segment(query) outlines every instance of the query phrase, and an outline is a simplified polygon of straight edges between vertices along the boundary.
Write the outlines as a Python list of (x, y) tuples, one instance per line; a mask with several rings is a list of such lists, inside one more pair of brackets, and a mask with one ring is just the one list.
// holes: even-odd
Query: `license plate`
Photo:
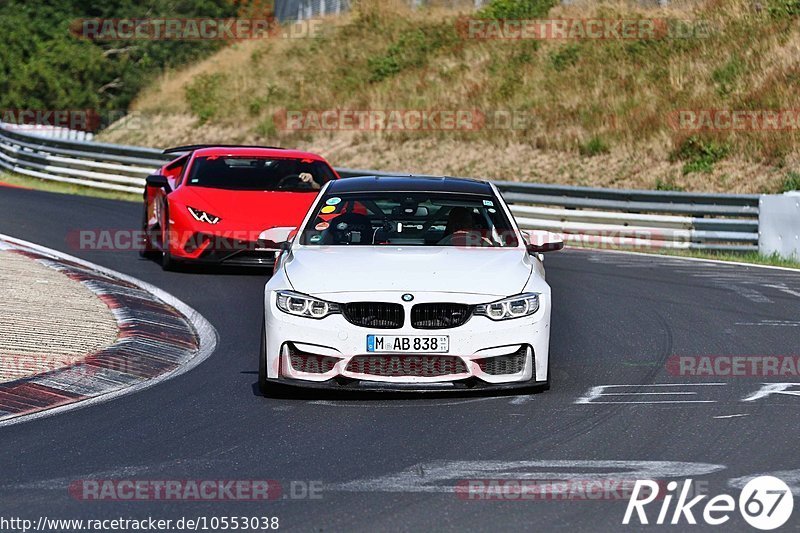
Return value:
[(424, 353), (447, 353), (449, 350), (449, 336), (400, 336), (378, 335), (367, 335), (367, 352), (401, 352)]

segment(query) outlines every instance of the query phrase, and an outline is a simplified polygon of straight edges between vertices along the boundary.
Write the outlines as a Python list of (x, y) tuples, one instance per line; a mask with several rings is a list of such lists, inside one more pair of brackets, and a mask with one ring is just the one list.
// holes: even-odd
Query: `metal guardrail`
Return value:
[[(741, 252), (758, 251), (759, 227), (759, 196), (658, 191), (608, 189), (499, 181), (494, 182), (510, 205), (519, 225), (525, 229), (542, 229), (564, 234), (567, 243), (593, 247), (648, 249), (660, 248), (714, 250)], [(0, 123), (0, 168), (37, 178), (120, 192), (141, 193), (145, 177), (173, 158), (155, 149), (85, 141), (51, 138), (13, 130)], [(403, 174), (366, 170), (336, 169), (344, 177), (369, 175), (394, 176)]]
[[(275, 0), (274, 5), (276, 18), (281, 22), (305, 20), (316, 17), (338, 14), (349, 11), (353, 0)], [(424, 0), (405, 0), (409, 7), (416, 9), (428, 6), (444, 6), (454, 9), (463, 9), (469, 7), (477, 9), (485, 5), (489, 0), (440, 0), (436, 1)]]
[(84, 141), (91, 141), (95, 135), (90, 132), (70, 129), (66, 127), (54, 126), (38, 124), (6, 124), (7, 129), (30, 133), (49, 138), (57, 138)]
[(10, 171), (37, 178), (120, 192), (141, 193), (145, 177), (172, 158), (155, 149), (48, 137), (15, 130), (0, 123), (0, 167)]
[[(663, 248), (746, 252), (758, 250), (758, 234), (759, 195), (742, 195), (596, 188), (501, 181), (494, 181), (510, 206), (520, 227), (524, 229), (542, 229), (563, 234), (566, 241), (576, 245), (599, 247), (652, 249)], [(350, 169), (336, 169), (344, 177), (369, 175), (394, 176), (403, 174)]]

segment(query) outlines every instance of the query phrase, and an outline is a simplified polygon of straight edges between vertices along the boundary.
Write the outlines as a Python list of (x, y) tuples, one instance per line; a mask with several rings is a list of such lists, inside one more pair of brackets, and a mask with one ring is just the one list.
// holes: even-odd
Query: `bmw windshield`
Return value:
[(512, 225), (498, 201), (492, 196), (441, 193), (397, 192), (364, 192), (339, 195), (328, 195), (322, 198), (301, 234), (300, 243), (306, 245), (372, 245), (516, 247), (519, 242)]

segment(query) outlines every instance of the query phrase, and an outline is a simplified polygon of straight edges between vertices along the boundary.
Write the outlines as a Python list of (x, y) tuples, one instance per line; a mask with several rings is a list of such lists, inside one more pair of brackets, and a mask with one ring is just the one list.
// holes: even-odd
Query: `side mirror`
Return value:
[(163, 188), (167, 192), (171, 192), (171, 187), (167, 178), (168, 177), (158, 174), (155, 174), (147, 176), (146, 181), (146, 186), (151, 187), (159, 188)]
[(531, 230), (524, 232), (528, 238), (526, 244), (526, 249), (529, 254), (535, 254), (560, 250), (564, 248), (564, 243), (562, 237), (556, 234), (547, 231), (537, 230)]
[(289, 250), (291, 247), (291, 240), (296, 232), (297, 228), (293, 227), (273, 227), (262, 232), (259, 236), (259, 244), (266, 248), (277, 248), (281, 250)]

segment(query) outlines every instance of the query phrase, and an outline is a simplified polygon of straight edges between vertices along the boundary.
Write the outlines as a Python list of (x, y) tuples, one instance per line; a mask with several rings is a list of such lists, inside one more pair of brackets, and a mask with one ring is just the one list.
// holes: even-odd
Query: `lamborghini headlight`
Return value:
[(186, 207), (194, 219), (198, 221), (203, 222), (214, 225), (220, 222), (221, 218), (217, 216), (202, 210), (188, 206)]

